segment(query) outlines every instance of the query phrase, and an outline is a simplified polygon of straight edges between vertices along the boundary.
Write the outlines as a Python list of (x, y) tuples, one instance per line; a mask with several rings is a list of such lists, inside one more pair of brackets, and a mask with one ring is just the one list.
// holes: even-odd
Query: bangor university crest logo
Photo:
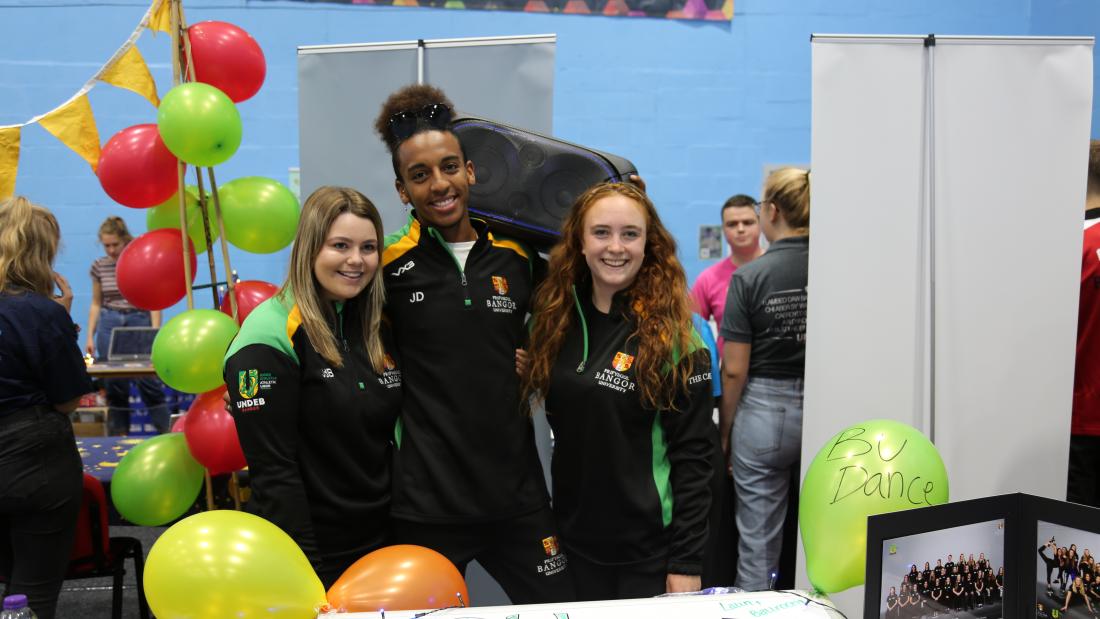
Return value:
[(550, 536), (542, 540), (545, 553), (548, 557), (556, 556), (560, 551), (556, 536)]
[(259, 389), (258, 378), (258, 370), (252, 369), (250, 370), (243, 370), (239, 372), (238, 379), (238, 390), (241, 397), (245, 399), (249, 399), (254, 398), (257, 394)]
[(383, 367), (385, 371), (391, 371), (396, 368), (396, 364), (393, 359), (388, 353), (384, 353), (383, 363)]
[(614, 357), (612, 365), (616, 371), (626, 373), (632, 365), (635, 356), (621, 352), (617, 352)]
[(508, 294), (508, 283), (505, 277), (501, 276), (491, 276), (492, 287), (497, 294), (503, 296)]

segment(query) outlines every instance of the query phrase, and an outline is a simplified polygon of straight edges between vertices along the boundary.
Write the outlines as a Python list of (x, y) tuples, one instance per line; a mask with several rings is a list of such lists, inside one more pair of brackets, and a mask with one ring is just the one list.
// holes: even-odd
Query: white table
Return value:
[[(421, 615), (428, 619), (704, 619), (837, 619), (843, 616), (832, 607), (828, 599), (802, 591), (766, 591), (762, 592), (710, 595), (689, 595), (639, 599), (559, 604), (456, 608), (441, 609), (425, 615), (426, 611), (398, 611), (337, 614), (331, 613), (321, 614), (319, 618), (342, 619), (413, 619)], [(807, 600), (811, 596), (817, 603)]]

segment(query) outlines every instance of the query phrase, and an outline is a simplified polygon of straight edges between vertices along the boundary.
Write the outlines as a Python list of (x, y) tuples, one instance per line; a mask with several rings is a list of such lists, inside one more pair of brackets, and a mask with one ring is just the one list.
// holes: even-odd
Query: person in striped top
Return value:
[[(94, 260), (90, 270), (92, 285), (92, 302), (90, 306), (85, 351), (100, 361), (107, 359), (112, 329), (119, 327), (152, 326), (159, 327), (161, 322), (161, 312), (144, 310), (136, 307), (124, 298), (118, 289), (116, 275), (117, 260), (132, 237), (122, 217), (111, 216), (100, 225), (98, 237), (107, 255)], [(130, 427), (130, 379), (110, 379), (105, 381), (109, 411), (107, 423), (109, 435), (127, 435)], [(169, 413), (160, 381), (155, 378), (142, 378), (135, 382), (157, 433), (169, 431)]]

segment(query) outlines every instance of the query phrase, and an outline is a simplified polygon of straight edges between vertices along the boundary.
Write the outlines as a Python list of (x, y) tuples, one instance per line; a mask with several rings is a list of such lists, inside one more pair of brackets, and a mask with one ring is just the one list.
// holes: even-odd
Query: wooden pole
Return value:
[(231, 473), (229, 485), (231, 495), (234, 501), (234, 509), (239, 511), (241, 507), (240, 494), (240, 484), (238, 475), (236, 471)]
[(211, 185), (211, 193), (213, 197), (215, 212), (215, 217), (219, 227), (220, 235), (220, 241), (225, 269), (227, 275), (228, 295), (230, 300), (233, 319), (237, 320), (238, 316), (238, 309), (235, 294), (235, 285), (232, 275), (232, 271), (227, 242), (226, 235), (214, 173), (214, 169), (211, 167), (207, 169)]
[(207, 510), (212, 512), (215, 508), (212, 485), (212, 479), (208, 469), (204, 469), (204, 473), (206, 496)]
[[(194, 309), (194, 303), (192, 291), (192, 276), (190, 262), (190, 246), (189, 241), (184, 178), (186, 165), (177, 159), (177, 193), (179, 205), (180, 221), (180, 229), (183, 257), (186, 297), (188, 310)], [(182, 9), (179, 0), (165, 0), (171, 2), (169, 6), (172, 54), (173, 86), (181, 84), (181, 63), (178, 51), (180, 42), (182, 25)]]
[(210, 234), (209, 227), (210, 221), (207, 208), (207, 203), (201, 168), (195, 167), (199, 197), (200, 210), (203, 226), (203, 233), (206, 243), (211, 283), (211, 290), (213, 298), (214, 308), (217, 309), (220, 301), (217, 290), (217, 280), (215, 260), (213, 254), (213, 240)]
[[(187, 34), (187, 28), (183, 12), (182, 4), (179, 4), (179, 13), (180, 31), (183, 57), (186, 61), (186, 70), (185, 81), (197, 81), (190, 43)], [(178, 2), (182, 2), (182, 0), (174, 0)], [(175, 49), (181, 49), (178, 45)]]

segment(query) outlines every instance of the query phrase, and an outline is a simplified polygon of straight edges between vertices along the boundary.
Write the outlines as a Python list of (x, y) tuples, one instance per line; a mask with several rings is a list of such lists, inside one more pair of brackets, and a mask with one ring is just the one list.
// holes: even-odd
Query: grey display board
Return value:
[[(1018, 491), (1055, 498), (1065, 497), (1088, 145), (1092, 105), (1093, 45), (1092, 38), (936, 37), (934, 46), (922, 36), (815, 35), (812, 40), (812, 215), (802, 457), (803, 475), (822, 444), (846, 426), (873, 418), (893, 419), (920, 428), (935, 444), (948, 471), (952, 501)], [(862, 616), (863, 588), (857, 587), (830, 597), (849, 616)], [(808, 584), (801, 550), (798, 587)]]
[(367, 195), (380, 209), (387, 233), (404, 225), (407, 216), (394, 188), (394, 175), (389, 154), (372, 126), (386, 96), (400, 87), (417, 82), (421, 74), (424, 82), (442, 88), (460, 111), (545, 134), (552, 134), (553, 83), (556, 35), (515, 36), (298, 47), (301, 192), (303, 199), (320, 185), (352, 186)]

